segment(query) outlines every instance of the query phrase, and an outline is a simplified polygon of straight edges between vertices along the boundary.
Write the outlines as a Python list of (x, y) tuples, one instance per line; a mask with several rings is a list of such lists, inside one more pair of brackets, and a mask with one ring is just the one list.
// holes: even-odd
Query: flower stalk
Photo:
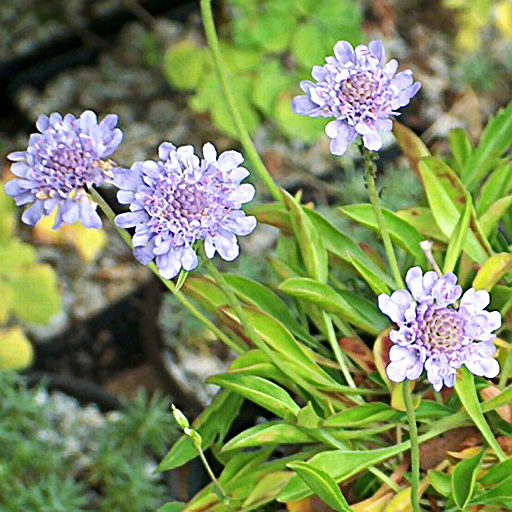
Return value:
[(410, 443), (411, 463), (411, 503), (413, 512), (421, 512), (418, 496), (420, 474), (419, 459), (419, 448), (418, 433), (415, 414), (412, 399), (409, 381), (406, 381), (401, 384), (403, 389), (403, 396), (409, 424)]
[[(242, 346), (237, 342), (229, 337), (222, 331), (210, 320), (194, 306), (180, 290), (178, 290), (174, 282), (163, 278), (160, 274), (158, 269), (154, 263), (150, 263), (148, 266), (164, 285), (190, 313), (218, 338), (236, 353), (241, 354), (246, 351), (246, 347)], [(118, 227), (114, 222), (115, 214), (107, 203), (98, 191), (91, 187), (89, 191), (92, 198), (115, 228), (129, 248), (133, 250), (133, 247), (130, 235), (126, 230)]]
[(218, 77), (227, 105), (234, 123), (239, 135), (239, 139), (243, 146), (246, 154), (263, 183), (275, 200), (282, 201), (282, 197), (278, 187), (275, 183), (260, 157), (246, 129), (230, 85), (226, 68), (220, 49), (211, 7), (211, 0), (201, 0), (200, 7), (206, 35), (211, 52)]
[(376, 154), (366, 149), (361, 144), (360, 148), (365, 164), (365, 179), (367, 184), (369, 196), (376, 218), (378, 226), (383, 242), (388, 262), (395, 280), (397, 289), (405, 287), (399, 268), (395, 253), (393, 247), (384, 219), (380, 205), (375, 183), (376, 167), (375, 162)]

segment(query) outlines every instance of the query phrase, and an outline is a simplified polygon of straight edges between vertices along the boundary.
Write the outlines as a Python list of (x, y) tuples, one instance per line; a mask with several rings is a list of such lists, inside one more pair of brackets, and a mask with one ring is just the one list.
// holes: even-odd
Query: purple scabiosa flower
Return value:
[(167, 280), (177, 276), (181, 268), (190, 271), (197, 266), (197, 256), (192, 245), (198, 240), (204, 240), (206, 256), (211, 259), (217, 251), (222, 258), (228, 261), (234, 260), (239, 253), (236, 235), (247, 235), (253, 231), (256, 225), (255, 217), (245, 215), (240, 206), (252, 200), (255, 192), (253, 185), (241, 183), (250, 173), (240, 165), (243, 161), (242, 155), (235, 151), (226, 151), (217, 158), (217, 152), (211, 143), (204, 144), (202, 161), (197, 157), (192, 146), (176, 147), (168, 142), (159, 146), (159, 161), (134, 162), (130, 170), (116, 169), (113, 182), (121, 189), (118, 193), (118, 202), (130, 205), (130, 211), (116, 216), (115, 223), (122, 228), (136, 227), (133, 238), (134, 256), (144, 265), (155, 259), (160, 275)]
[[(485, 310), (491, 300), (486, 290), (477, 291), (472, 288), (466, 291), (461, 299), (462, 289), (457, 284), (457, 277), (452, 272), (439, 277), (436, 273), (431, 271), (424, 274), (419, 267), (413, 267), (407, 273), (406, 282), (410, 292), (406, 290), (395, 291), (391, 296), (382, 293), (378, 299), (379, 309), (398, 325), (399, 329), (390, 331), (390, 340), (394, 343), (389, 352), (390, 362), (385, 371), (392, 382), (400, 382), (406, 379), (413, 380), (417, 379), (425, 368), (427, 372), (427, 378), (437, 392), (444, 386), (453, 387), (456, 371), (464, 364), (474, 375), (494, 378), (499, 372), (499, 364), (493, 356), (497, 350), (491, 341), (496, 337), (492, 333), (501, 327), (501, 317), (498, 311), (489, 312)], [(460, 299), (458, 307), (455, 303)]]
[(332, 139), (330, 148), (333, 155), (343, 155), (349, 145), (358, 135), (362, 136), (365, 148), (375, 151), (381, 149), (382, 143), (379, 133), (392, 131), (392, 122), (389, 116), (398, 114), (397, 109), (408, 104), (410, 100), (419, 90), (421, 84), (413, 82), (412, 73), (409, 69), (396, 74), (399, 63), (394, 59), (384, 65), (384, 49), (381, 41), (372, 41), (369, 46), (359, 45), (354, 49), (347, 41), (339, 41), (334, 48), (334, 57), (327, 57), (325, 66), (315, 66), (312, 71), (312, 76), (318, 82), (302, 81), (300, 85), (306, 96), (296, 96), (292, 102), (292, 112), (313, 117), (335, 117), (334, 121), (328, 123), (325, 129), (327, 135)]
[(122, 131), (116, 127), (118, 117), (112, 114), (108, 115), (98, 124), (95, 112), (86, 111), (77, 119), (73, 114), (68, 114), (63, 117), (57, 113), (53, 113), (49, 116), (40, 116), (36, 124), (39, 133), (31, 134), (27, 151), (20, 151), (9, 154), (7, 158), (14, 162), (11, 166), (12, 173), (18, 177), (6, 183), (5, 190), (8, 195), (14, 198), (16, 205), (32, 204), (23, 212), (22, 219), (26, 224), (35, 225), (43, 215), (49, 215), (55, 207), (59, 207), (53, 229), (57, 229), (63, 224), (72, 224), (79, 220), (87, 228), (102, 228), (102, 222), (96, 210), (96, 206), (86, 195), (85, 187), (101, 184), (105, 177), (112, 177), (110, 161), (102, 161), (114, 152), (122, 140)]

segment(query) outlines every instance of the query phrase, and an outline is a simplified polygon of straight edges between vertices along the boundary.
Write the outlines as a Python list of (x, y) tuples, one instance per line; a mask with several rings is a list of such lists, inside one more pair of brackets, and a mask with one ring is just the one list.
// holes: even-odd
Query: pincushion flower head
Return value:
[(240, 165), (243, 161), (242, 155), (235, 151), (226, 151), (217, 158), (217, 152), (211, 143), (204, 144), (202, 160), (197, 157), (192, 146), (176, 147), (168, 142), (159, 146), (159, 161), (135, 162), (129, 170), (115, 170), (114, 184), (121, 189), (118, 193), (118, 202), (130, 205), (130, 211), (116, 216), (115, 223), (122, 228), (136, 227), (133, 239), (134, 255), (142, 264), (147, 264), (154, 259), (162, 277), (170, 279), (176, 276), (182, 268), (188, 271), (197, 266), (197, 256), (192, 244), (203, 239), (206, 256), (211, 259), (217, 251), (227, 262), (235, 259), (239, 253), (236, 235), (247, 235), (253, 231), (256, 225), (256, 219), (241, 210), (242, 204), (249, 202), (254, 196), (255, 191), (253, 185), (241, 183), (250, 173)]
[(122, 139), (122, 131), (116, 128), (118, 117), (112, 114), (107, 115), (99, 124), (95, 113), (91, 111), (86, 111), (77, 119), (73, 114), (68, 114), (63, 117), (58, 113), (53, 113), (49, 116), (40, 116), (36, 124), (39, 133), (31, 134), (27, 151), (20, 151), (9, 154), (8, 158), (14, 162), (11, 166), (12, 173), (19, 177), (6, 183), (5, 188), (6, 193), (14, 198), (17, 206), (31, 204), (23, 213), (22, 219), (26, 224), (35, 225), (43, 215), (49, 215), (55, 208), (59, 207), (53, 228), (57, 230), (63, 223), (72, 224), (79, 220), (87, 228), (101, 228), (102, 224), (94, 203), (88, 198), (85, 188), (94, 185), (100, 185), (106, 177), (111, 177), (111, 162), (101, 160), (111, 155), (117, 149)]
[[(474, 375), (494, 378), (499, 372), (499, 365), (492, 355), (497, 351), (492, 341), (496, 336), (492, 333), (501, 327), (501, 317), (498, 311), (489, 312), (485, 310), (490, 301), (488, 291), (468, 289), (461, 298), (462, 290), (457, 284), (457, 277), (452, 272), (439, 277), (436, 273), (431, 271), (424, 274), (419, 267), (412, 267), (405, 276), (408, 290), (398, 290), (389, 296), (385, 294), (379, 295), (378, 302), (380, 310), (396, 323), (399, 329), (390, 331), (390, 338), (393, 343), (389, 353), (390, 363), (385, 371), (392, 382), (400, 382), (406, 379), (413, 380), (417, 379), (425, 368), (427, 374), (427, 378), (437, 392), (444, 386), (453, 387), (456, 371), (464, 364)], [(460, 298), (459, 305), (455, 304)]]
[(354, 49), (347, 41), (339, 41), (334, 48), (334, 57), (327, 57), (325, 66), (315, 66), (311, 73), (316, 82), (302, 81), (300, 85), (306, 96), (296, 96), (292, 102), (292, 109), (295, 113), (315, 117), (336, 118), (325, 127), (326, 134), (332, 139), (330, 148), (333, 155), (344, 155), (348, 145), (361, 134), (365, 148), (375, 151), (381, 149), (382, 143), (379, 133), (392, 131), (391, 115), (398, 115), (397, 109), (408, 104), (410, 100), (419, 90), (421, 84), (413, 81), (412, 72), (408, 70), (397, 73), (398, 63), (394, 59), (384, 65), (384, 49), (381, 41), (372, 41), (368, 46), (360, 45)]

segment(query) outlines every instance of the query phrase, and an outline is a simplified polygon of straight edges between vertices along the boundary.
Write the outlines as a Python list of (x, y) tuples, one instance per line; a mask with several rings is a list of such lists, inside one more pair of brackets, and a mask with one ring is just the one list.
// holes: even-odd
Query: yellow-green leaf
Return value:
[(0, 329), (0, 369), (5, 370), (21, 370), (28, 367), (32, 363), (34, 354), (32, 345), (26, 337), (20, 327), (14, 327), (9, 329)]
[(492, 256), (481, 266), (476, 275), (473, 282), (473, 287), (476, 289), (484, 289), (490, 292), (496, 283), (497, 284), (502, 277), (512, 268), (512, 254), (508, 253), (499, 253)]

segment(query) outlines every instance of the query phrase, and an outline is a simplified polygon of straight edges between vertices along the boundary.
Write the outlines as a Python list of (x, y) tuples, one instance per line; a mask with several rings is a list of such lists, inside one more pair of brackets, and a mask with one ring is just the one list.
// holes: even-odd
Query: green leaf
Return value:
[[(259, 115), (253, 107), (250, 101), (253, 79), (249, 76), (237, 75), (230, 78), (233, 92), (237, 106), (239, 112), (245, 127), (250, 135), (254, 134), (257, 129), (261, 124)], [(229, 136), (235, 139), (239, 139), (239, 134), (233, 122), (231, 113), (227, 105), (219, 88), (214, 100), (210, 105), (210, 110), (212, 119), (216, 126)]]
[(288, 92), (284, 92), (278, 96), (274, 114), (274, 119), (281, 132), (289, 138), (299, 140), (308, 143), (312, 143), (318, 141), (324, 134), (324, 130), (327, 123), (326, 118), (313, 118), (293, 113), (291, 109), (291, 102), (294, 96), (301, 93), (297, 90), (296, 93)]
[(166, 51), (164, 58), (164, 73), (166, 77), (174, 87), (181, 90), (192, 89), (196, 88), (202, 75), (209, 58), (207, 47), (203, 47), (192, 41), (188, 40), (184, 40), (174, 44)]
[(390, 294), (391, 292), (390, 288), (374, 273), (350, 254), (349, 253), (349, 258), (351, 263), (361, 276), (368, 284), (376, 295), (385, 294)]
[[(386, 209), (382, 209), (384, 220), (392, 240), (416, 258), (415, 259), (416, 263), (425, 263), (425, 256), (419, 244), (424, 240), (424, 237), (418, 233), (414, 227), (398, 217), (392, 212)], [(370, 228), (379, 233), (378, 225), (373, 208), (370, 204), (354, 204), (338, 208), (342, 213), (351, 219)]]
[(466, 133), (460, 128), (449, 130), (449, 135), (450, 147), (453, 158), (454, 159), (455, 167), (459, 175), (461, 174), (462, 170), (465, 166), (468, 159), (471, 155), (474, 149), (472, 144)]
[(509, 149), (512, 144), (512, 101), (505, 109), (501, 109), (494, 117), (490, 119), (481, 137), (479, 145), (467, 161), (462, 173), (462, 181), (470, 191), (474, 191), (482, 178), (496, 165), (503, 154)]
[(256, 376), (240, 374), (219, 374), (208, 378), (207, 382), (211, 384), (215, 384), (235, 392), (261, 406), (280, 417), (291, 420), (295, 418), (300, 408), (291, 397), (284, 389), (270, 381)]
[[(234, 419), (237, 416), (244, 398), (230, 391), (223, 390), (215, 397), (209, 407), (204, 410), (196, 419), (191, 426), (201, 435), (202, 441), (202, 449), (207, 450), (217, 437), (220, 441), (224, 438)], [(197, 450), (188, 436), (184, 435), (173, 445), (156, 470), (163, 471), (174, 469), (183, 465), (197, 456), (198, 456)]]
[(431, 209), (427, 207), (415, 207), (395, 212), (395, 215), (405, 221), (416, 229), (421, 234), (426, 237), (441, 241), (447, 243), (450, 239), (441, 230), (437, 224)]
[(186, 504), (187, 503), (179, 502), (170, 502), (157, 509), (157, 512), (179, 512), (185, 508)]
[(290, 309), (278, 295), (270, 289), (262, 284), (244, 277), (233, 274), (223, 274), (225, 279), (239, 297), (245, 302), (258, 308), (277, 319), (289, 330), (295, 335), (307, 340), (312, 343), (314, 340), (307, 330), (301, 325), (297, 321), (290, 312)]
[(279, 286), (279, 290), (292, 296), (306, 300), (320, 307), (329, 312), (334, 313), (347, 320), (354, 325), (372, 334), (376, 335), (388, 326), (388, 324), (384, 316), (370, 317), (354, 307), (338, 293), (330, 287), (326, 285), (307, 278), (292, 278), (285, 281)]
[(512, 194), (499, 199), (488, 208), (482, 215), (479, 220), (483, 235), (488, 237), (495, 230), (498, 225), (499, 221), (508, 210), (512, 204)]
[[(316, 3), (314, 13), (315, 19), (324, 25), (326, 34), (331, 38), (330, 45), (332, 48), (336, 42), (340, 40), (345, 40), (354, 45), (360, 44), (362, 37), (361, 29), (362, 15), (362, 10), (360, 2), (355, 2), (351, 0), (323, 0)], [(317, 64), (322, 65), (323, 61)]]
[(58, 290), (57, 279), (55, 272), (49, 265), (43, 264), (39, 264), (28, 267), (21, 273), (12, 275), (10, 281), (12, 292), (11, 298), (14, 311), (18, 318), (25, 321), (39, 323), (43, 324), (49, 321), (52, 316), (59, 312), (61, 305), (61, 298)]
[(252, 509), (257, 508), (269, 502), (274, 500), (288, 482), (293, 475), (288, 471), (276, 471), (265, 476), (260, 480), (256, 484), (252, 489), (250, 494), (244, 502), (242, 506), (245, 510), (249, 507)]
[(281, 12), (278, 3), (274, 4), (268, 2), (264, 5), (265, 11), (260, 13), (254, 21), (252, 29), (252, 37), (264, 48), (269, 52), (285, 52), (288, 48), (296, 25), (296, 21), (290, 12)]
[(259, 68), (258, 73), (255, 79), (252, 94), (252, 101), (266, 116), (272, 116), (275, 110), (278, 98), (281, 93), (289, 89), (292, 84), (292, 79), (277, 59), (272, 59), (267, 61)]
[(321, 418), (317, 414), (311, 402), (308, 402), (308, 404), (300, 410), (297, 416), (297, 424), (302, 427), (309, 428), (318, 428), (321, 422)]
[(509, 272), (512, 267), (512, 253), (500, 253), (492, 256), (481, 266), (476, 275), (473, 282), (473, 287), (478, 290), (483, 289), (489, 291), (498, 283), (503, 276)]
[(323, 425), (326, 427), (351, 428), (365, 425), (376, 422), (388, 420), (397, 414), (391, 407), (383, 403), (372, 403), (370, 404), (358, 405), (329, 417), (324, 421)]
[(193, 275), (188, 277), (182, 286), (183, 292), (192, 297), (203, 307), (209, 311), (214, 312), (220, 308), (228, 304), (228, 299), (223, 293), (213, 280), (205, 276), (195, 276)]
[[(512, 475), (510, 475), (505, 479), (503, 480), (495, 486), (483, 493), (477, 496), (472, 500), (471, 504), (480, 504), (500, 502), (504, 500), (512, 498)], [(506, 506), (506, 510), (510, 510), (510, 506)]]
[(0, 329), (0, 370), (21, 370), (25, 369), (32, 364), (34, 356), (34, 350), (32, 345), (22, 330), (19, 326), (15, 326), (4, 329)]
[(257, 425), (246, 430), (236, 436), (227, 443), (222, 449), (223, 452), (237, 449), (276, 444), (292, 444), (311, 443), (316, 442), (315, 438), (310, 436), (302, 430), (295, 426), (276, 421), (272, 421)]
[[(451, 238), (461, 215), (459, 212), (460, 205), (465, 204), (465, 194), (458, 189), (458, 179), (451, 169), (438, 159), (432, 158), (428, 158), (421, 161), (419, 165), (419, 169), (430, 206), (436, 222), (446, 237)], [(487, 258), (489, 254), (487, 248), (480, 238), (475, 235), (475, 233), (472, 228), (468, 232), (468, 236), (464, 246), (464, 251), (476, 262), (482, 264)], [(456, 183), (455, 187), (452, 183)]]
[(325, 34), (321, 26), (312, 22), (307, 22), (300, 25), (293, 36), (291, 44), (291, 50), (292, 54), (298, 62), (300, 66), (309, 70), (315, 65), (321, 65), (325, 58), (326, 53)]
[(429, 482), (439, 494), (446, 497), (450, 497), (452, 494), (452, 489), (451, 480), (450, 476), (446, 474), (439, 471), (430, 469), (427, 473), (428, 478)]
[(333, 390), (339, 387), (336, 381), (329, 376), (325, 371), (312, 360), (310, 351), (306, 350), (284, 326), (276, 319), (258, 310), (247, 308), (245, 312), (248, 319), (251, 323), (256, 331), (267, 345), (277, 352), (273, 361), (279, 369), (283, 359), (288, 361), (294, 365), (294, 371), (308, 380), (325, 389)]
[(331, 508), (339, 512), (352, 512), (338, 486), (329, 473), (310, 465), (305, 462), (295, 462), (287, 465), (296, 472), (303, 482)]
[(15, 213), (16, 209), (15, 204), (13, 199), (5, 194), (4, 189), (4, 182), (0, 180), (0, 243), (3, 244), (7, 242), (11, 237), (13, 235), (16, 221)]
[(175, 289), (174, 293), (175, 293), (181, 289), (189, 273), (186, 270), (182, 269), (179, 274), (176, 282)]
[(454, 387), (466, 411), (482, 434), (488, 443), (501, 460), (504, 455), (487, 423), (481, 408), (476, 389), (473, 376), (466, 367), (462, 366), (457, 373)]
[(466, 199), (466, 203), (464, 212), (460, 217), (455, 227), (448, 245), (445, 257), (443, 270), (445, 274), (451, 272), (454, 270), (458, 260), (462, 253), (463, 246), (466, 240), (470, 223), (472, 206), (471, 196), (468, 194)]
[(430, 153), (428, 149), (419, 137), (410, 129), (395, 120), (393, 121), (393, 133), (401, 150), (403, 151), (414, 169), (418, 169), (418, 163), (422, 158), (430, 156)]
[(497, 169), (493, 171), (485, 181), (480, 192), (477, 203), (477, 212), (479, 216), (486, 211), (499, 199), (507, 194), (512, 187), (512, 162), (507, 162), (497, 167)]
[[(314, 456), (307, 462), (313, 467), (329, 473), (335, 482), (339, 483), (348, 479), (369, 467), (382, 462), (400, 453), (404, 450), (404, 443), (397, 445), (375, 450), (365, 450), (349, 451), (341, 450), (325, 451)], [(287, 503), (294, 501), (299, 501), (309, 496), (313, 493), (304, 482), (300, 480), (298, 476), (294, 476), (288, 483), (279, 496), (278, 501)]]
[(328, 270), (328, 265), (327, 254), (322, 239), (312, 223), (296, 200), (284, 190), (282, 192), (284, 202), (290, 215), (291, 224), (297, 240), (305, 267), (310, 277), (322, 283), (327, 282)]
[(489, 469), (479, 481), (483, 486), (492, 485), (496, 485), (502, 482), (506, 479), (512, 476), (512, 457), (509, 457), (508, 459), (493, 466)]
[(486, 450), (481, 450), (480, 453), (473, 457), (460, 461), (455, 467), (452, 474), (451, 483), (454, 501), (460, 510), (464, 510), (472, 496), (475, 488), (476, 472)]
[(351, 264), (351, 258), (353, 258), (372, 272), (382, 281), (391, 288), (394, 288), (394, 283), (391, 277), (382, 270), (354, 241), (334, 226), (324, 217), (316, 211), (308, 209), (303, 209), (322, 238), (328, 251), (345, 261)]

